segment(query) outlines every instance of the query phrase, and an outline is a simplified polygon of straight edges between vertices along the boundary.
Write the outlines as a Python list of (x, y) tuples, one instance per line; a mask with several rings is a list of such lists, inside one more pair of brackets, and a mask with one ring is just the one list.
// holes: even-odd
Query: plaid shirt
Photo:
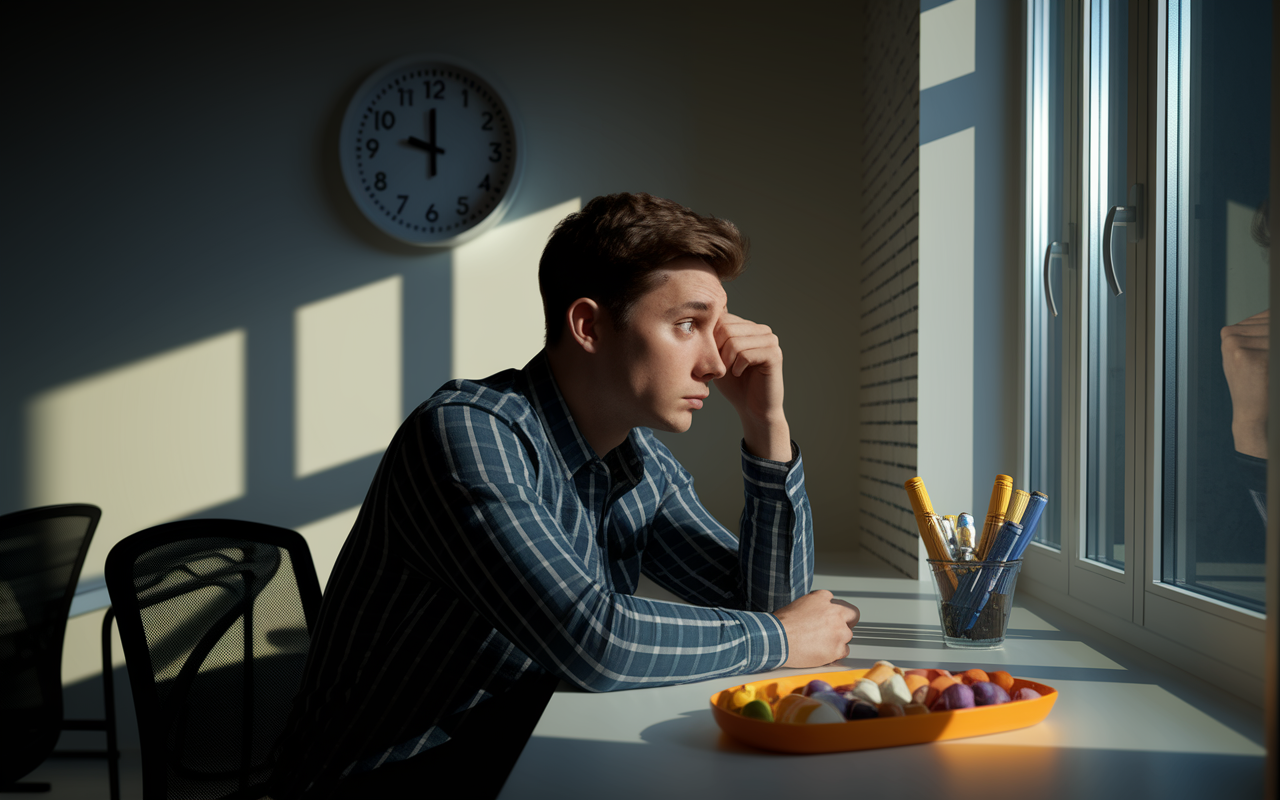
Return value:
[[(481, 381), (453, 380), (411, 414), (390, 444), (329, 581), (286, 742), (285, 764), (294, 764), (291, 796), (317, 779), (316, 787), (447, 741), (450, 721), (531, 671), (546, 671), (591, 692), (680, 683), (774, 669), (788, 659), (787, 637), (772, 611), (809, 592), (813, 573), (812, 525), (798, 450), (788, 465), (742, 454), (745, 495), (740, 540), (713, 519), (697, 499), (691, 476), (647, 428), (633, 429), (624, 444), (599, 459), (578, 430), (551, 374), (545, 354), (539, 354), (521, 371), (509, 370)], [(640, 572), (693, 606), (634, 597)]]

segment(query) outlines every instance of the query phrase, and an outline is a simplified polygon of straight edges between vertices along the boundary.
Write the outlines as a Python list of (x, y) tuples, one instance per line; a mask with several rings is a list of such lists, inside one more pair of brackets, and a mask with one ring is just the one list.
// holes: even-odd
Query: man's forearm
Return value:
[(739, 561), (748, 608), (772, 612), (807, 593), (811, 587), (813, 572), (812, 518), (804, 485), (803, 463), (798, 450), (793, 451), (789, 441), (785, 458), (764, 459), (748, 451), (743, 454), (745, 501), (739, 528)]
[(789, 425), (785, 418), (769, 422), (759, 422), (743, 419), (743, 439), (748, 452), (757, 457), (784, 463), (790, 462), (792, 457), (791, 439)]

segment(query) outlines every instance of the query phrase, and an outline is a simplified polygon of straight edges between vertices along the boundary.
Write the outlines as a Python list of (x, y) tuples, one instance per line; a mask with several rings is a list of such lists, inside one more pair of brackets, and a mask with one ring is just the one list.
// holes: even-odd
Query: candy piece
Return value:
[(903, 707), (904, 715), (916, 715), (929, 713), (929, 708), (922, 703), (912, 702)]
[(1009, 693), (1013, 693), (1013, 679), (1009, 673), (1005, 671), (994, 671), (989, 673), (989, 680), (1002, 688)]
[(902, 706), (898, 704), (890, 702), (886, 702), (877, 706), (878, 716), (881, 717), (904, 716), (905, 714)]
[(742, 707), (741, 712), (742, 716), (767, 722), (774, 722), (774, 717), (772, 711), (767, 703), (761, 700), (757, 699), (749, 702)]
[(929, 685), (929, 690), (925, 702), (931, 709), (938, 697), (944, 690), (950, 686), (960, 684), (960, 681), (949, 675), (940, 675), (932, 679)]
[(985, 682), (990, 680), (987, 672), (977, 668), (972, 668), (964, 672), (959, 676), (962, 682), (971, 686), (976, 682), (982, 681)]
[(776, 722), (807, 724), (815, 724), (845, 722), (844, 717), (835, 710), (831, 705), (812, 698), (793, 694), (785, 697), (780, 700), (775, 710), (775, 718)]
[(911, 702), (912, 694), (902, 677), (894, 673), (879, 685), (882, 702), (891, 703), (901, 706)]
[(936, 712), (968, 708), (974, 707), (974, 693), (970, 687), (962, 683), (955, 683), (944, 690), (930, 707), (931, 712)]
[(904, 678), (909, 678), (913, 676), (919, 676), (925, 678), (926, 682), (932, 678), (929, 674), (930, 670), (926, 669), (912, 669), (905, 671)]
[(917, 673), (921, 672), (916, 670), (917, 674), (908, 674), (904, 677), (904, 681), (909, 691), (913, 693), (922, 686), (927, 687), (929, 683), (928, 678), (924, 675)]
[(976, 706), (996, 705), (1010, 702), (1010, 696), (1004, 689), (995, 683), (984, 681), (976, 681), (971, 686), (974, 697), (974, 702)]
[(755, 689), (749, 686), (744, 686), (733, 689), (730, 697), (729, 704), (730, 710), (739, 710), (752, 701), (757, 699), (757, 695)]
[(852, 702), (849, 709), (848, 716), (848, 720), (854, 720), (875, 718), (879, 716), (878, 706), (860, 699)]
[(814, 679), (810, 681), (804, 688), (802, 695), (809, 696), (817, 692), (824, 691), (831, 691), (833, 687), (826, 681)]
[(912, 698), (911, 702), (916, 704), (927, 705), (926, 701), (932, 688), (927, 685), (922, 685), (915, 689), (912, 694)]
[(859, 679), (853, 684), (853, 688), (847, 692), (846, 696), (850, 696), (850, 699), (862, 699), (874, 705), (878, 705), (882, 700), (880, 689), (874, 682), (864, 679)]
[(1021, 700), (1033, 700), (1041, 697), (1040, 693), (1028, 687), (1022, 687), (1015, 692), (1012, 697), (1012, 700), (1016, 701)]
[(878, 685), (894, 674), (894, 665), (886, 661), (879, 661), (864, 675), (864, 679), (869, 680)]
[(834, 691), (820, 691), (809, 695), (810, 698), (824, 702), (829, 704), (840, 714), (842, 718), (846, 717), (850, 702), (846, 697)]

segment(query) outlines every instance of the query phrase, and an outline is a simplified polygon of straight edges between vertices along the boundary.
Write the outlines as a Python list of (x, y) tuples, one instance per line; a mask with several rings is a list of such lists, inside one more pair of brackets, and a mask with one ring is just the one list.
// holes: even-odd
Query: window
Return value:
[[(1160, 580), (1258, 613), (1265, 610), (1266, 351), (1256, 344), (1269, 330), (1267, 240), (1270, 111), (1271, 3), (1266, 0), (1241, 0), (1231, 3), (1186, 0), (1170, 4), (1169, 37), (1167, 203), (1164, 322), (1168, 336), (1164, 353), (1162, 518)], [(1224, 345), (1224, 334), (1236, 338)]]
[(1265, 529), (1265, 451), (1250, 434), (1265, 417), (1264, 379), (1256, 374), (1267, 354), (1247, 347), (1267, 332), (1266, 201), (1270, 140), (1271, 3), (1259, 0), (1227, 4), (1195, 0), (1027, 0), (1027, 243), (1024, 477), (1028, 486), (1050, 494), (1051, 504), (1022, 570), (1031, 589), (1123, 635), (1139, 631), (1172, 660), (1185, 651), (1197, 651), (1183, 666), (1211, 659), (1243, 666), (1261, 697)]

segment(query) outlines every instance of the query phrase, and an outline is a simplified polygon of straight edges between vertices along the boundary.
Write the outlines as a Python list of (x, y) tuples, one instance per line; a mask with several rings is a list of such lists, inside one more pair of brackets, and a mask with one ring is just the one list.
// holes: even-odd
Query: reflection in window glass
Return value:
[[(1085, 557), (1121, 569), (1125, 566), (1124, 490), (1125, 486), (1125, 389), (1126, 295), (1114, 296), (1102, 274), (1102, 235), (1100, 230), (1093, 240), (1095, 250), (1087, 285), (1089, 296), (1087, 370), (1088, 388)], [(1128, 205), (1127, 165), (1129, 3), (1125, 0), (1105, 0), (1096, 7), (1093, 23), (1095, 48), (1090, 107), (1092, 144), (1091, 211), (1100, 228), (1109, 208)], [(1116, 226), (1112, 242), (1112, 257), (1119, 286), (1125, 287), (1128, 246), (1124, 228)]]
[(1064, 272), (1078, 259), (1079, 243), (1070, 239), (1067, 222), (1069, 190), (1064, 172), (1065, 142), (1069, 123), (1068, 104), (1074, 99), (1067, 93), (1065, 59), (1068, 53), (1066, 3), (1034, 3), (1037, 31), (1033, 45), (1036, 49), (1035, 145), (1035, 225), (1040, 226), (1033, 250), (1042, 258), (1050, 243), (1068, 243), (1068, 257), (1055, 259), (1049, 270), (1051, 290), (1060, 315), (1054, 316), (1049, 312), (1042, 283), (1044, 274), (1039, 257), (1029, 268), (1033, 287), (1031, 309), (1030, 486), (1052, 498), (1036, 529), (1034, 541), (1058, 551), (1061, 547), (1062, 514), (1067, 505), (1062, 480), (1064, 469), (1063, 412), (1064, 391), (1064, 318), (1070, 307), (1065, 292)]
[(1177, 214), (1167, 239), (1166, 343), (1164, 402), (1164, 451), (1161, 580), (1258, 611), (1264, 610), (1265, 586), (1266, 367), (1268, 326), (1268, 189), (1270, 130), (1271, 3), (1267, 0), (1240, 0), (1230, 3), (1185, 1), (1170, 6), (1170, 131), (1169, 208)]

